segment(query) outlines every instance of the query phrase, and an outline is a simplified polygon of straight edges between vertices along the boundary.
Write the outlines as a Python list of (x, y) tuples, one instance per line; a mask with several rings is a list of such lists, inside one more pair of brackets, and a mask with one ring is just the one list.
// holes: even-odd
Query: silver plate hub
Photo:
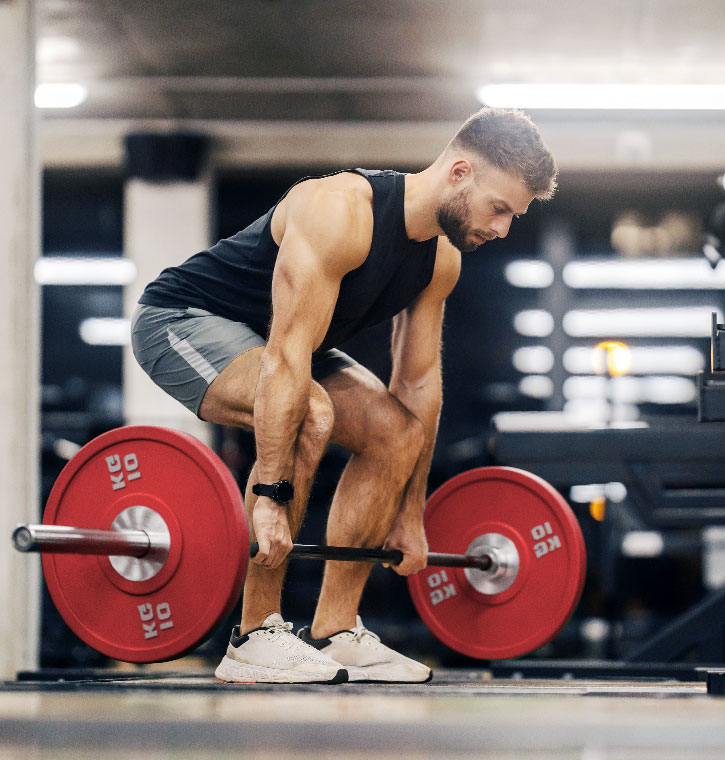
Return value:
[(466, 550), (466, 554), (476, 556), (490, 555), (493, 560), (493, 566), (488, 570), (483, 570), (472, 568), (465, 568), (464, 572), (467, 579), (477, 592), (488, 595), (495, 595), (507, 590), (514, 582), (519, 572), (519, 556), (515, 545), (508, 537), (495, 533), (486, 533), (474, 539)]
[(127, 580), (140, 582), (148, 580), (157, 575), (164, 566), (168, 557), (170, 545), (170, 534), (166, 523), (158, 513), (148, 507), (139, 505), (130, 507), (122, 511), (114, 520), (111, 525), (111, 529), (126, 530), (143, 530), (148, 534), (152, 547), (144, 557), (140, 558), (124, 556), (109, 556), (109, 561), (116, 572)]

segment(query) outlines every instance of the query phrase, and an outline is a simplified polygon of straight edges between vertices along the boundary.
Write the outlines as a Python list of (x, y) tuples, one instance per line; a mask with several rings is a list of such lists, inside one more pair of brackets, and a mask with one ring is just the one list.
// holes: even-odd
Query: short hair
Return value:
[(469, 117), (450, 142), (449, 147), (461, 149), (475, 154), (494, 167), (520, 178), (535, 197), (541, 200), (549, 200), (556, 191), (558, 170), (554, 159), (543, 142), (537, 128), (530, 118), (520, 110), (484, 107)]

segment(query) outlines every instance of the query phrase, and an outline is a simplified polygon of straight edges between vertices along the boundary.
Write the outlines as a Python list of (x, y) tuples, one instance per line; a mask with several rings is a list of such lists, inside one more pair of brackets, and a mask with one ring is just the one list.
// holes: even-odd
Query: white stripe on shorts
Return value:
[(195, 349), (190, 345), (186, 339), (181, 339), (173, 333), (171, 329), (167, 327), (167, 336), (171, 347), (209, 384), (216, 378), (219, 374), (208, 360), (207, 360)]

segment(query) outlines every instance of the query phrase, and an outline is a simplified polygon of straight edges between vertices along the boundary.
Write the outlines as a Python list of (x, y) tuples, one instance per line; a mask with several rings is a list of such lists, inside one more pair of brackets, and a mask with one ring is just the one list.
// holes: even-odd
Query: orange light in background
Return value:
[(612, 341), (604, 341), (596, 346), (594, 356), (595, 372), (598, 374), (607, 374), (612, 377), (617, 377), (627, 375), (631, 368), (631, 353), (629, 347), (624, 343)]
[(590, 502), (589, 509), (590, 514), (593, 519), (599, 522), (604, 522), (606, 510), (606, 497), (603, 495), (594, 499)]

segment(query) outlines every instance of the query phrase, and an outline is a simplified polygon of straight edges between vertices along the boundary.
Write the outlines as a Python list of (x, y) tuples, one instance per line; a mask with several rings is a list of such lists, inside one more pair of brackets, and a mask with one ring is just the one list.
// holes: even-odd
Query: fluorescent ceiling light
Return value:
[(89, 318), (82, 321), (79, 327), (80, 336), (85, 343), (92, 345), (121, 346), (130, 345), (131, 335), (130, 320), (114, 318)]
[(45, 83), (37, 85), (35, 92), (35, 105), (39, 108), (72, 108), (77, 106), (85, 101), (88, 93), (87, 88), (81, 84), (73, 83)]
[(551, 334), (554, 328), (554, 318), (550, 312), (542, 310), (525, 310), (515, 314), (513, 321), (514, 329), (519, 334), (528, 337), (545, 337)]
[(703, 257), (695, 259), (650, 259), (631, 261), (612, 261), (608, 260), (571, 262), (565, 265), (563, 272), (563, 280), (569, 288), (579, 289), (680, 290), (725, 290), (725, 269), (713, 269)]
[(99, 258), (91, 257), (74, 257), (55, 256), (41, 258), (36, 261), (34, 272), (36, 283), (43, 285), (127, 285), (134, 281), (137, 271), (135, 263), (129, 259), (118, 257)]
[(539, 109), (574, 109), (587, 110), (592, 109), (617, 110), (626, 109), (649, 110), (725, 110), (725, 85), (711, 84), (576, 84), (530, 83), (526, 84), (492, 84), (483, 86), (476, 91), (477, 100), (488, 106)]
[(565, 332), (571, 337), (600, 337), (605, 338), (620, 337), (708, 337), (711, 331), (712, 313), (720, 310), (715, 307), (696, 307), (666, 308), (572, 310), (564, 315), (562, 323)]
[(78, 57), (81, 52), (81, 47), (79, 43), (76, 39), (64, 36), (55, 35), (39, 37), (36, 46), (36, 59), (38, 63), (43, 64), (54, 63), (60, 61), (66, 61)]
[(505, 276), (507, 281), (513, 286), (523, 288), (545, 288), (550, 286), (554, 280), (554, 272), (552, 267), (548, 262), (533, 260), (517, 260), (509, 263), (505, 268)]

